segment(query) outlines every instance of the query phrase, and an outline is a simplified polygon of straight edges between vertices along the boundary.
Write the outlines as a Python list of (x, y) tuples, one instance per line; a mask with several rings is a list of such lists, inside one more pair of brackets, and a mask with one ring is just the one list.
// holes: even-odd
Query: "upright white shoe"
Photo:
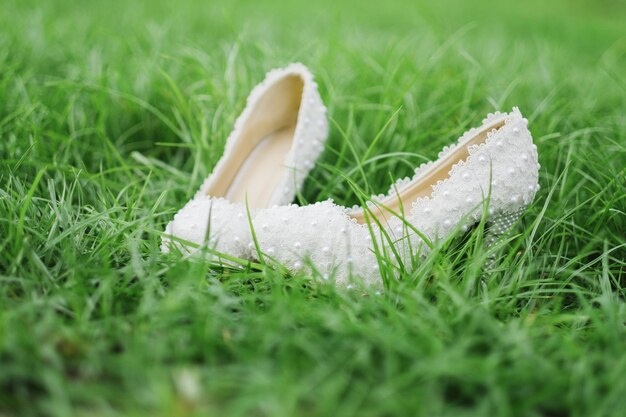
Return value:
[(311, 73), (304, 65), (295, 63), (281, 69), (270, 71), (263, 82), (255, 87), (248, 98), (246, 107), (235, 123), (234, 129), (226, 142), (224, 154), (194, 197), (174, 216), (174, 220), (167, 225), (161, 248), (163, 252), (168, 252), (173, 245), (192, 253), (198, 246), (206, 244), (217, 251), (239, 257), (248, 256), (249, 231), (246, 207), (253, 213), (260, 209), (291, 203), (323, 149), (328, 133), (326, 111)]
[(374, 253), (385, 251), (395, 265), (409, 266), (416, 256), (428, 253), (432, 241), (445, 238), (458, 229), (462, 229), (477, 223), (486, 212), (491, 233), (500, 233), (510, 226), (533, 199), (538, 189), (538, 154), (527, 125), (519, 110), (515, 108), (510, 114), (490, 114), (478, 129), (472, 129), (463, 135), (456, 145), (444, 148), (437, 161), (421, 165), (412, 179), (406, 178), (393, 185), (387, 195), (370, 203), (366, 209), (350, 209), (338, 206), (329, 201), (301, 207), (293, 205), (260, 210), (254, 214), (253, 223), (256, 239), (254, 245), (246, 225), (240, 225), (236, 235), (222, 235), (220, 239), (250, 239), (247, 245), (259, 247), (261, 255), (255, 250), (249, 252), (253, 260), (262, 256), (272, 258), (294, 272), (315, 269), (323, 276), (347, 285), (352, 276), (368, 283), (380, 283), (379, 263), (381, 259)]

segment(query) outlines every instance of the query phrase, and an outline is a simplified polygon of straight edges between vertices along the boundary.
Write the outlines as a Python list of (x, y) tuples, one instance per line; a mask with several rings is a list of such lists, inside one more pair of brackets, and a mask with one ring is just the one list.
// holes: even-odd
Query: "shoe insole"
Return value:
[[(486, 140), (488, 131), (501, 128), (504, 124), (504, 119), (494, 121), (494, 122), (481, 130), (474, 136), (469, 138), (463, 143), (459, 144), (448, 156), (443, 159), (438, 161), (425, 173), (398, 190), (398, 194), (392, 194), (384, 200), (380, 202), (380, 205), (387, 207), (399, 213), (403, 209), (406, 215), (411, 209), (413, 201), (420, 197), (430, 197), (432, 194), (432, 188), (438, 181), (446, 179), (449, 175), (450, 171), (455, 164), (469, 157), (469, 146), (480, 144)], [(389, 218), (393, 216), (390, 212), (380, 207), (372, 207), (370, 215), (375, 217), (384, 224)], [(366, 223), (365, 214), (362, 208), (349, 214), (360, 224)]]
[(249, 208), (266, 208), (274, 194), (291, 168), (285, 166), (285, 159), (291, 147), (295, 129), (295, 124), (271, 133), (258, 142), (241, 166), (225, 194), (225, 198), (236, 203), (246, 204), (246, 195)]

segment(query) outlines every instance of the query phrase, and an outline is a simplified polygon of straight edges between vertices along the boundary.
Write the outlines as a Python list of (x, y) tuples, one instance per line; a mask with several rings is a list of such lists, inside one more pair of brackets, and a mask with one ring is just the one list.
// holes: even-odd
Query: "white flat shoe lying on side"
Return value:
[[(208, 243), (213, 249), (239, 257), (247, 256), (248, 251), (249, 231), (246, 209), (246, 203), (252, 213), (259, 209), (291, 203), (323, 149), (328, 133), (326, 109), (322, 102), (312, 75), (303, 64), (291, 64), (285, 68), (270, 71), (263, 82), (255, 87), (248, 98), (246, 107), (235, 123), (235, 128), (227, 140), (224, 153), (193, 199), (174, 216), (174, 220), (167, 225), (161, 248), (163, 252), (169, 252), (172, 244), (191, 252), (195, 249), (190, 245), (181, 245), (180, 240), (199, 245)], [(209, 212), (213, 214), (213, 220), (209, 223)]]
[[(308, 270), (310, 263), (322, 276), (333, 277), (338, 283), (347, 284), (352, 276), (369, 283), (380, 283), (379, 265), (374, 253), (374, 241), (380, 247), (389, 248), (392, 242), (398, 254), (395, 264), (401, 262), (409, 266), (417, 253), (424, 255), (430, 250), (423, 237), (429, 240), (444, 239), (458, 228), (469, 227), (480, 220), (484, 210), (483, 203), (488, 199), (488, 223), (493, 233), (501, 233), (513, 223), (527, 205), (531, 203), (538, 188), (538, 154), (525, 120), (516, 108), (509, 114), (496, 113), (487, 117), (480, 128), (471, 130), (464, 134), (455, 146), (444, 148), (437, 161), (425, 164), (418, 168), (413, 178), (397, 181), (388, 194), (369, 207), (369, 226), (364, 209), (349, 209), (338, 206), (329, 201), (302, 207), (292, 206), (261, 210), (254, 215), (253, 224), (260, 250), (294, 272)], [(405, 217), (390, 214), (388, 208), (400, 214), (402, 205)], [(383, 227), (382, 231), (372, 219), (374, 216)], [(383, 230), (390, 238), (383, 237)]]

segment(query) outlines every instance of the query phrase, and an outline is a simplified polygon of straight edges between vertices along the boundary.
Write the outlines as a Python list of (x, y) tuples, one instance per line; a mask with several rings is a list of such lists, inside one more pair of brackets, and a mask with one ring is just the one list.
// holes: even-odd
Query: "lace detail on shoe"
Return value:
[[(372, 197), (375, 201), (380, 202), (396, 194), (396, 190), (400, 189), (405, 185), (414, 180), (422, 175), (433, 165), (435, 161), (429, 161), (421, 164), (415, 171), (413, 177), (406, 177), (395, 182), (388, 190), (386, 194), (382, 194)], [(479, 133), (483, 129), (472, 127), (464, 132), (455, 143), (444, 146), (438, 154), (438, 159), (442, 159), (450, 155), (458, 146)], [(506, 124), (507, 121), (516, 116), (522, 117), (518, 108), (514, 107), (511, 113), (505, 113), (497, 111), (493, 113), (489, 113), (481, 122), (481, 126), (493, 123), (498, 120), (504, 120)], [(471, 155), (475, 151), (486, 143), (478, 145), (472, 145), (468, 148)], [(494, 134), (499, 129), (494, 129), (486, 134), (489, 136)], [(460, 161), (461, 164), (466, 161)]]

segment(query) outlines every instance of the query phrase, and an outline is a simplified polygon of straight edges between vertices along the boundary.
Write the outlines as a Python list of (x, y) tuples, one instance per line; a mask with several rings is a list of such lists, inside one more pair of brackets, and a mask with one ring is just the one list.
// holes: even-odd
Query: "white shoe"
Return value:
[[(311, 73), (304, 65), (295, 63), (281, 69), (270, 71), (263, 82), (255, 87), (248, 98), (246, 107), (237, 120), (233, 131), (226, 142), (224, 153), (193, 199), (174, 216), (174, 220), (167, 225), (161, 248), (163, 252), (168, 252), (173, 244), (190, 252), (196, 247), (208, 243), (212, 249), (238, 257), (247, 256), (250, 235), (247, 218), (246, 205), (252, 213), (259, 209), (291, 203), (323, 149), (328, 133), (326, 111)], [(209, 223), (209, 212), (214, 217)], [(180, 244), (187, 241), (193, 245)], [(219, 236), (228, 237), (224, 241)]]
[[(315, 269), (324, 277), (332, 277), (339, 283), (347, 284), (350, 277), (359, 277), (367, 283), (380, 283), (379, 260), (374, 253), (385, 251), (390, 257), (395, 249), (394, 264), (402, 263), (408, 267), (416, 255), (428, 253), (430, 242), (445, 238), (458, 229), (464, 229), (478, 222), (485, 211), (492, 232), (497, 234), (506, 230), (532, 201), (538, 189), (538, 154), (525, 120), (515, 107), (511, 113), (488, 115), (480, 128), (467, 131), (456, 145), (444, 148), (437, 161), (421, 165), (412, 179), (403, 179), (394, 184), (387, 195), (370, 204), (367, 210), (340, 207), (328, 201), (300, 207), (294, 205), (258, 211), (252, 220), (259, 248), (264, 255), (273, 258), (293, 272)], [(221, 236), (227, 239), (233, 236)]]

